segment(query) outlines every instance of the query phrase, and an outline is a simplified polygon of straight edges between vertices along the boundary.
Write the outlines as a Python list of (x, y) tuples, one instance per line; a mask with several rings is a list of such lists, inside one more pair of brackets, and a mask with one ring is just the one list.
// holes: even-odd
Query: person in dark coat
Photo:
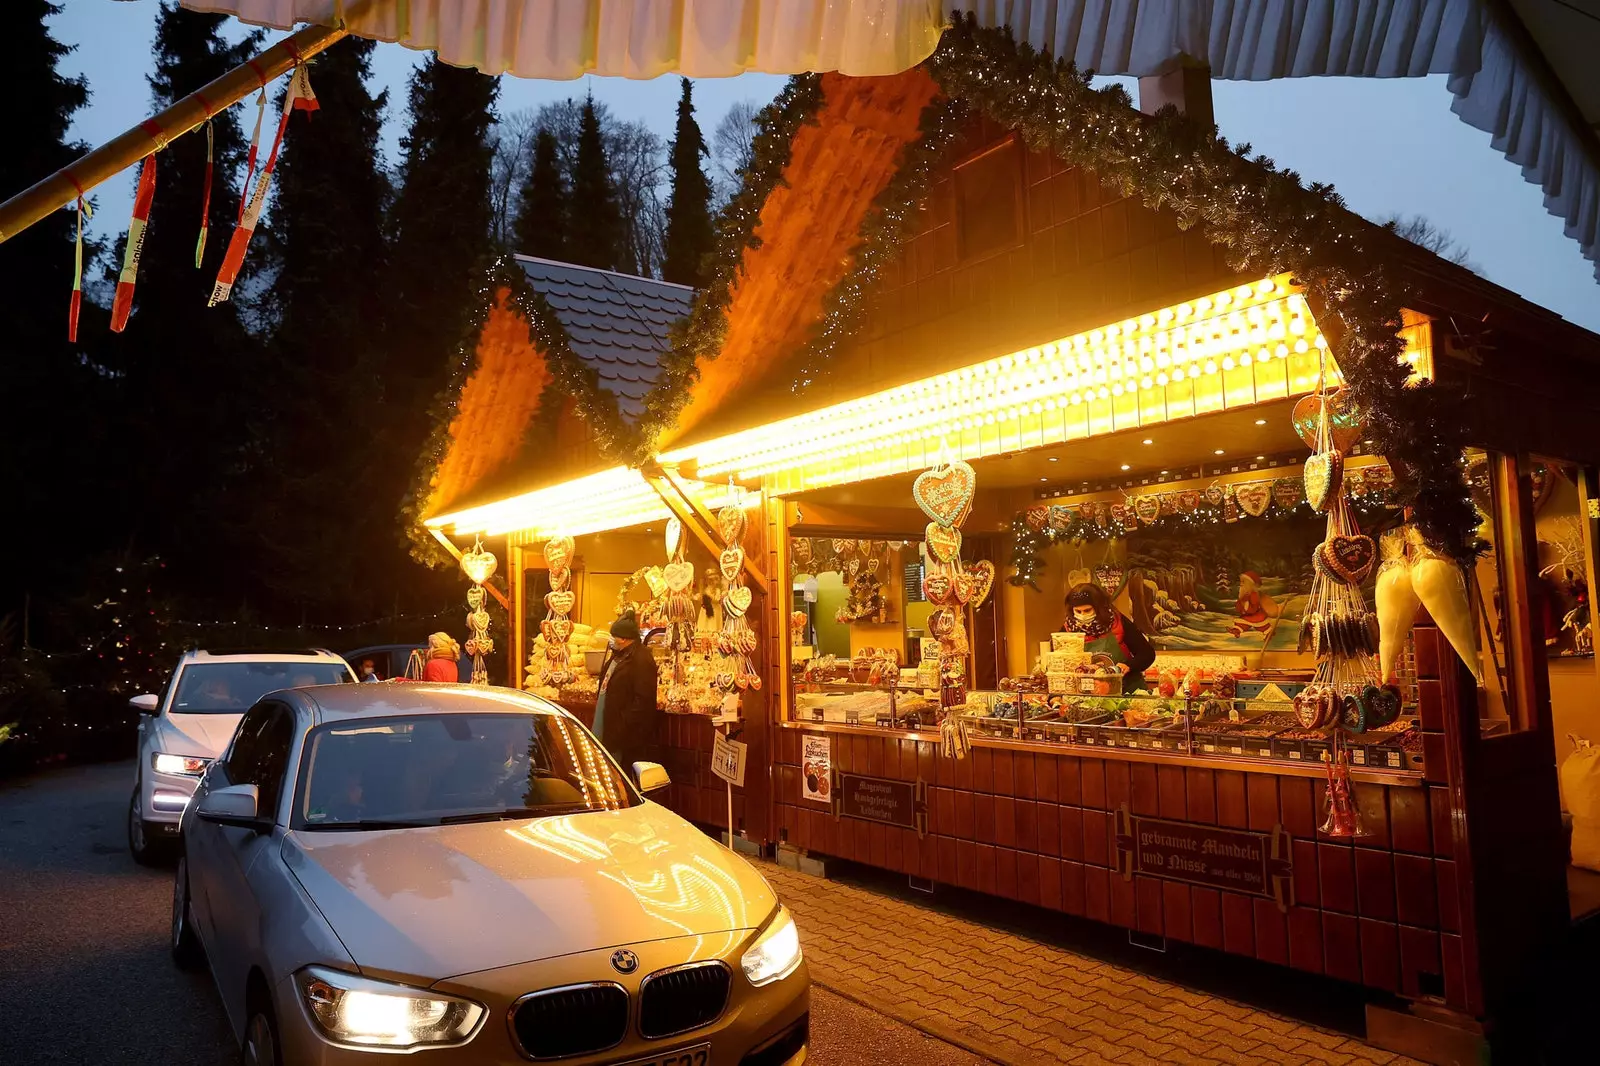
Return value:
[(601, 670), (594, 731), (632, 780), (634, 762), (647, 760), (656, 729), (658, 668), (650, 650), (641, 641), (638, 623), (633, 613), (624, 613), (611, 627), (611, 648)]
[(1107, 654), (1124, 674), (1124, 690), (1129, 691), (1148, 688), (1143, 672), (1152, 665), (1156, 657), (1154, 650), (1146, 637), (1133, 621), (1116, 609), (1107, 593), (1097, 585), (1085, 582), (1072, 587), (1065, 600), (1068, 615), (1062, 631), (1084, 633), (1086, 652)]

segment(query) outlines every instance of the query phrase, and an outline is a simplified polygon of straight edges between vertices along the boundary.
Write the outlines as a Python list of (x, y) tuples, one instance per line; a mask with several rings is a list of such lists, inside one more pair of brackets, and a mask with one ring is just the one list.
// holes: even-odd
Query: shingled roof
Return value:
[(644, 411), (642, 401), (659, 377), (659, 358), (670, 347), (669, 334), (672, 325), (689, 312), (696, 290), (686, 286), (517, 254), (515, 258), (534, 289), (546, 300), (567, 334), (572, 352), (599, 375), (600, 385), (616, 396), (620, 413), (630, 424)]

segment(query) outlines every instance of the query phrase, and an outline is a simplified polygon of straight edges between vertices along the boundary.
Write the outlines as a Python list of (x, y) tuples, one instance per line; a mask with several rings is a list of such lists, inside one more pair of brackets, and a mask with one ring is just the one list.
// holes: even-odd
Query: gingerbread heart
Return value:
[(845, 563), (844, 569), (846, 580), (853, 580), (860, 571), (862, 561), (860, 557), (852, 555)]
[(735, 546), (726, 549), (719, 555), (719, 570), (725, 581), (732, 582), (740, 575), (744, 558), (744, 553), (741, 547)]
[(729, 617), (736, 618), (743, 617), (750, 605), (752, 597), (751, 589), (742, 585), (729, 588), (724, 596), (724, 610)]
[(1176, 510), (1181, 514), (1190, 514), (1197, 510), (1201, 499), (1201, 493), (1196, 490), (1184, 490), (1175, 494)]
[[(1364, 428), (1360, 414), (1346, 389), (1335, 389), (1327, 394), (1327, 407), (1332, 445), (1336, 450), (1346, 454), (1360, 440)], [(1314, 449), (1318, 447), (1318, 429), (1322, 408), (1322, 400), (1316, 393), (1304, 397), (1296, 403), (1291, 416), (1293, 427), (1307, 446)]]
[(1359, 585), (1370, 572), (1376, 559), (1376, 548), (1371, 538), (1361, 534), (1351, 535), (1336, 535), (1323, 542), (1318, 549), (1324, 566), (1331, 575), (1350, 585)]
[(487, 611), (480, 609), (469, 613), (466, 620), (469, 629), (475, 631), (486, 631), (490, 623), (490, 617)]
[(1225, 488), (1218, 484), (1212, 484), (1205, 489), (1203, 493), (1205, 501), (1213, 507), (1222, 505), (1227, 495)]
[(1401, 697), (1399, 689), (1391, 684), (1380, 687), (1368, 685), (1363, 690), (1361, 696), (1367, 707), (1367, 724), (1369, 728), (1381, 728), (1391, 724), (1398, 719), (1401, 711)]
[(573, 629), (573, 624), (569, 618), (563, 617), (548, 617), (540, 623), (540, 630), (547, 642), (555, 644), (564, 644), (570, 639)]
[(1093, 575), (1094, 581), (1110, 596), (1114, 599), (1120, 594), (1123, 589), (1125, 581), (1125, 571), (1121, 566), (1109, 564), (1103, 564), (1094, 568)]
[(549, 611), (554, 614), (563, 615), (569, 614), (575, 602), (575, 596), (573, 592), (565, 590), (549, 592), (545, 597), (545, 603)]
[(571, 576), (571, 571), (569, 567), (565, 566), (549, 569), (549, 583), (552, 590), (560, 591), (569, 588)]
[(474, 584), (481, 585), (487, 582), (497, 568), (496, 556), (480, 547), (468, 551), (461, 556), (460, 563), (461, 569)]
[(717, 516), (719, 530), (725, 544), (734, 544), (741, 540), (746, 528), (746, 519), (744, 511), (738, 507), (731, 504), (719, 509)]
[(972, 467), (964, 461), (956, 460), (942, 467), (936, 467), (920, 474), (913, 483), (912, 494), (914, 499), (929, 518), (948, 528), (960, 525), (969, 512), (975, 494), (976, 474)]
[(680, 549), (683, 545), (682, 536), (682, 523), (676, 516), (668, 518), (665, 525), (664, 542), (667, 558), (672, 561), (679, 557)]
[(939, 606), (950, 606), (956, 602), (954, 592), (953, 582), (949, 574), (940, 570), (928, 570), (924, 575), (922, 584), (924, 599)]
[(1051, 505), (1048, 509), (1047, 526), (1053, 530), (1064, 531), (1070, 527), (1074, 519), (1074, 513), (1071, 507), (1060, 505)]
[(963, 536), (959, 529), (945, 527), (936, 522), (930, 522), (926, 528), (926, 541), (930, 551), (936, 559), (942, 562), (953, 562), (958, 558)]
[(1234, 494), (1240, 508), (1252, 517), (1260, 517), (1266, 512), (1272, 501), (1271, 485), (1262, 481), (1236, 485)]
[(651, 593), (653, 599), (657, 599), (665, 593), (667, 588), (662, 568), (653, 566), (646, 570), (643, 576), (647, 586)]
[(973, 587), (973, 581), (969, 573), (962, 571), (952, 576), (951, 583), (951, 593), (957, 604), (964, 605), (969, 601)]
[(1306, 459), (1303, 472), (1307, 502), (1318, 512), (1324, 511), (1335, 497), (1342, 480), (1343, 463), (1342, 456), (1337, 452), (1317, 452)]
[(1049, 521), (1049, 507), (1035, 507), (1027, 509), (1024, 513), (1024, 520), (1027, 526), (1036, 531), (1042, 530)]
[(792, 540), (790, 548), (791, 556), (794, 563), (802, 567), (809, 565), (813, 557), (814, 550), (812, 539), (803, 537)]
[(967, 571), (972, 581), (972, 587), (969, 603), (975, 609), (981, 607), (988, 597), (992, 589), (996, 574), (996, 568), (990, 560), (981, 560), (972, 564)]
[(929, 630), (937, 640), (948, 640), (956, 630), (956, 617), (953, 611), (943, 609), (932, 612), (929, 617)]
[(544, 547), (545, 564), (552, 570), (565, 567), (571, 562), (575, 548), (573, 538), (569, 536), (549, 538)]
[(662, 569), (662, 575), (666, 588), (673, 593), (683, 593), (693, 584), (695, 573), (694, 565), (686, 561), (670, 563)]
[(1272, 486), (1274, 504), (1280, 509), (1286, 511), (1293, 510), (1299, 503), (1305, 490), (1303, 480), (1296, 478), (1282, 478), (1275, 481)]
[(1142, 523), (1149, 524), (1153, 523), (1160, 517), (1161, 503), (1159, 497), (1152, 495), (1145, 495), (1134, 498), (1133, 507), (1136, 516)]

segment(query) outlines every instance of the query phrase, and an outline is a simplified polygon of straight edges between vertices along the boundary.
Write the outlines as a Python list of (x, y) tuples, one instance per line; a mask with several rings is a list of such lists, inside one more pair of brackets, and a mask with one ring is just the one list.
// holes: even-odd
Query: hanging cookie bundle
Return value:
[(723, 693), (721, 708), (724, 714), (738, 714), (740, 702), (739, 694), (747, 689), (760, 691), (762, 681), (752, 658), (757, 646), (757, 636), (747, 623), (746, 614), (752, 604), (752, 591), (743, 581), (744, 554), (742, 540), (746, 527), (746, 514), (736, 503), (730, 503), (717, 513), (719, 531), (726, 547), (719, 556), (720, 575), (725, 583), (722, 602), (723, 624), (716, 641), (716, 649), (721, 658), (711, 686)]
[(980, 606), (993, 586), (994, 568), (988, 560), (976, 564), (970, 569), (963, 566), (960, 556), (962, 537), (960, 526), (969, 514), (976, 490), (976, 473), (968, 463), (946, 457), (936, 466), (916, 477), (911, 494), (921, 509), (931, 520), (924, 532), (928, 558), (923, 572), (922, 587), (924, 598), (935, 606), (928, 623), (930, 632), (940, 643), (940, 678), (941, 706), (953, 706), (965, 702), (966, 658), (969, 648), (964, 619), (967, 606)]
[(573, 538), (559, 535), (548, 540), (543, 548), (549, 576), (550, 590), (544, 597), (547, 613), (539, 626), (545, 642), (542, 655), (536, 650), (528, 663), (529, 680), (537, 687), (552, 686), (558, 688), (573, 681), (569, 643), (574, 630), (570, 615), (576, 599), (570, 588), (571, 568), (575, 547)]

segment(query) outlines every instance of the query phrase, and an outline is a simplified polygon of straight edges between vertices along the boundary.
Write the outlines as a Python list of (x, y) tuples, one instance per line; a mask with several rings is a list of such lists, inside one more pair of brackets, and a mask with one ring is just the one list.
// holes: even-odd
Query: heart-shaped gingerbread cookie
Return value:
[(946, 527), (936, 522), (930, 522), (926, 528), (926, 540), (929, 550), (936, 560), (943, 562), (953, 562), (958, 558), (962, 540), (962, 532), (958, 529)]
[(969, 513), (976, 487), (976, 473), (970, 465), (959, 459), (941, 467), (936, 467), (920, 474), (913, 483), (912, 494), (914, 499), (929, 518), (948, 528), (959, 525)]
[(1272, 483), (1273, 504), (1283, 511), (1293, 510), (1299, 503), (1305, 490), (1303, 482), (1300, 478), (1281, 478)]
[(678, 558), (680, 549), (683, 545), (682, 536), (682, 523), (676, 516), (668, 518), (665, 525), (664, 544), (668, 560), (674, 560)]
[(741, 570), (744, 557), (742, 548), (735, 546), (725, 550), (720, 554), (719, 561), (720, 572), (725, 581), (732, 582), (737, 578)]
[(949, 574), (941, 570), (927, 570), (923, 578), (923, 592), (925, 600), (939, 606), (949, 606), (956, 603), (952, 579)]
[(987, 599), (995, 582), (996, 568), (990, 560), (979, 560), (971, 565), (967, 572), (972, 582), (969, 604), (975, 609), (981, 607)]
[(1153, 524), (1160, 516), (1161, 504), (1160, 497), (1153, 495), (1145, 495), (1134, 498), (1133, 507), (1136, 517), (1145, 524)]
[(747, 587), (742, 585), (730, 587), (724, 595), (724, 610), (729, 617), (739, 618), (744, 616), (750, 605), (752, 598), (751, 590)]
[(566, 590), (549, 592), (545, 597), (545, 603), (549, 612), (563, 616), (569, 614), (575, 602), (575, 596), (573, 592)]
[(1252, 517), (1260, 517), (1266, 512), (1272, 501), (1271, 485), (1262, 481), (1236, 485), (1234, 494), (1241, 509)]
[(717, 517), (719, 531), (725, 544), (733, 544), (739, 542), (743, 537), (746, 526), (746, 519), (744, 511), (736, 506), (730, 504), (718, 510)]
[[(1340, 388), (1327, 393), (1327, 407), (1331, 439), (1334, 449), (1346, 454), (1361, 438), (1364, 428), (1361, 416), (1347, 390)], [(1309, 448), (1317, 449), (1318, 427), (1321, 416), (1321, 398), (1314, 393), (1303, 397), (1296, 403), (1291, 416), (1293, 428)]]
[(694, 565), (686, 561), (680, 561), (667, 564), (662, 570), (662, 574), (667, 590), (674, 593), (683, 593), (693, 584), (695, 573)]
[(1323, 565), (1331, 575), (1350, 585), (1358, 585), (1368, 576), (1375, 562), (1376, 548), (1371, 538), (1361, 534), (1349, 535), (1336, 535), (1323, 542), (1319, 549)]
[(544, 554), (546, 565), (552, 570), (568, 566), (572, 560), (575, 546), (572, 536), (562, 536), (549, 539), (544, 546)]
[(1319, 512), (1324, 511), (1335, 497), (1342, 479), (1343, 463), (1342, 457), (1337, 451), (1315, 453), (1305, 460), (1303, 472), (1306, 498), (1313, 509)]
[(470, 550), (463, 554), (460, 561), (461, 569), (473, 584), (481, 585), (487, 582), (497, 568), (497, 560), (494, 554), (480, 548)]
[(571, 571), (569, 567), (564, 566), (557, 568), (550, 568), (549, 573), (549, 583), (552, 590), (560, 591), (569, 588), (571, 576)]

